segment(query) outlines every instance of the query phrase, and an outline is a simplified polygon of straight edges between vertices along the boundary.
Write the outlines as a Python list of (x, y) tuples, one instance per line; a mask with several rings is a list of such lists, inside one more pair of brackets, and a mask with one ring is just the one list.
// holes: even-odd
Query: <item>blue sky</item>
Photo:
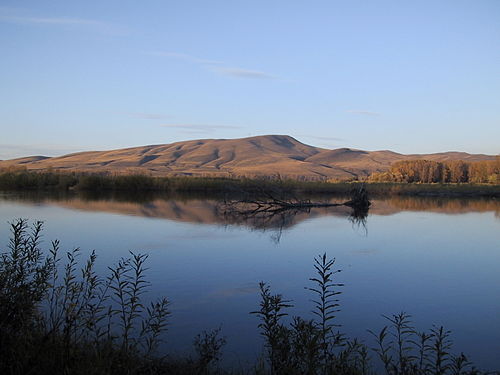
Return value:
[(328, 148), (349, 147), (370, 150), (389, 149), (404, 153), (423, 153), (455, 150), (477, 153), (499, 154), (500, 147), (500, 0), (409, 1), (398, 0), (302, 1), (187, 1), (43, 1), (1, 0), (0, 10), (0, 159), (37, 154), (53, 156), (80, 150), (100, 150), (204, 138), (234, 138), (267, 134), (290, 134), (305, 143)]

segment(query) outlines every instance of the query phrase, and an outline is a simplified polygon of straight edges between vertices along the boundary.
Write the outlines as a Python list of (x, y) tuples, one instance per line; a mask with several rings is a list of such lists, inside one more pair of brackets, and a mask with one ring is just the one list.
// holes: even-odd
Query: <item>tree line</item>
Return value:
[(500, 184), (500, 156), (497, 156), (495, 160), (482, 161), (476, 162), (468, 162), (461, 160), (448, 161), (440, 162), (428, 160), (410, 160), (398, 161), (392, 164), (389, 171), (373, 173), (368, 180), (371, 182), (392, 182), (415, 183), (481, 183)]

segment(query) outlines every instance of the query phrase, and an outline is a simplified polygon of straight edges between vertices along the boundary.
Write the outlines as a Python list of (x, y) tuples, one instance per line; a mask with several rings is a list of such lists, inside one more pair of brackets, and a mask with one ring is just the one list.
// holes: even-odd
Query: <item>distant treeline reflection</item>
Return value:
[[(222, 200), (203, 194), (183, 194), (167, 195), (159, 193), (93, 192), (17, 192), (4, 195), (3, 199), (37, 203), (50, 204), (67, 208), (88, 211), (116, 213), (127, 215), (150, 217), (201, 224), (245, 225), (255, 229), (289, 228), (311, 217), (330, 216), (348, 218), (352, 213), (351, 209), (345, 206), (312, 208), (305, 210), (289, 210), (273, 217), (262, 215), (239, 215), (232, 212), (225, 212), (221, 207)], [(457, 214), (471, 212), (494, 212), (496, 217), (500, 217), (500, 202), (494, 199), (482, 198), (457, 198), (392, 196), (386, 199), (373, 199), (369, 212), (372, 215), (391, 215), (403, 211), (429, 211), (447, 214)], [(346, 196), (320, 196), (314, 195), (312, 199), (328, 202), (341, 202), (345, 200)]]

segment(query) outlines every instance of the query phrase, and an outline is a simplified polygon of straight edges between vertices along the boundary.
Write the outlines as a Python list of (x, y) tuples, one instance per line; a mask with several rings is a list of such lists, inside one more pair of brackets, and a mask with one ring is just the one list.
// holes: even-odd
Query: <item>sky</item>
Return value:
[(54, 156), (84, 150), (103, 150), (206, 138), (235, 138), (271, 134), (288, 134), (307, 144), (328, 148), (347, 147), (366, 150), (391, 150), (403, 153), (425, 153), (451, 151), (500, 154), (500, 0), (389, 1), (377, 0), (306, 0), (198, 1), (182, 0), (116, 1), (0, 0), (0, 159), (34, 155)]

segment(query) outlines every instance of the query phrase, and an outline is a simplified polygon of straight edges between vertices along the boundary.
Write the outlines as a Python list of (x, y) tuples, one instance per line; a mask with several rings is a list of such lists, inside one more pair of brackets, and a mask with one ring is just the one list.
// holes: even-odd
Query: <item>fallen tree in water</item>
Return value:
[(348, 219), (357, 226), (366, 227), (366, 220), (371, 203), (363, 183), (352, 187), (349, 195), (350, 199), (344, 202), (315, 202), (310, 199), (301, 199), (294, 195), (292, 190), (285, 185), (276, 185), (272, 190), (267, 186), (258, 190), (246, 191), (232, 191), (231, 200), (227, 198), (217, 206), (217, 213), (223, 217), (228, 222), (246, 223), (258, 228), (272, 228), (277, 229), (277, 233), (272, 237), (276, 242), (280, 241), (283, 229), (291, 223), (297, 214), (309, 214), (314, 208), (348, 207), (352, 209)]
[(263, 189), (249, 193), (250, 192), (240, 192), (239, 196), (244, 196), (244, 199), (225, 199), (222, 205), (222, 210), (233, 211), (237, 211), (243, 214), (274, 213), (278, 213), (287, 210), (306, 210), (312, 208), (343, 206), (347, 206), (361, 212), (367, 212), (371, 204), (364, 184), (360, 184), (351, 188), (350, 199), (342, 203), (324, 202), (314, 202), (309, 199), (301, 199), (295, 196), (290, 190), (277, 188), (273, 189)]

